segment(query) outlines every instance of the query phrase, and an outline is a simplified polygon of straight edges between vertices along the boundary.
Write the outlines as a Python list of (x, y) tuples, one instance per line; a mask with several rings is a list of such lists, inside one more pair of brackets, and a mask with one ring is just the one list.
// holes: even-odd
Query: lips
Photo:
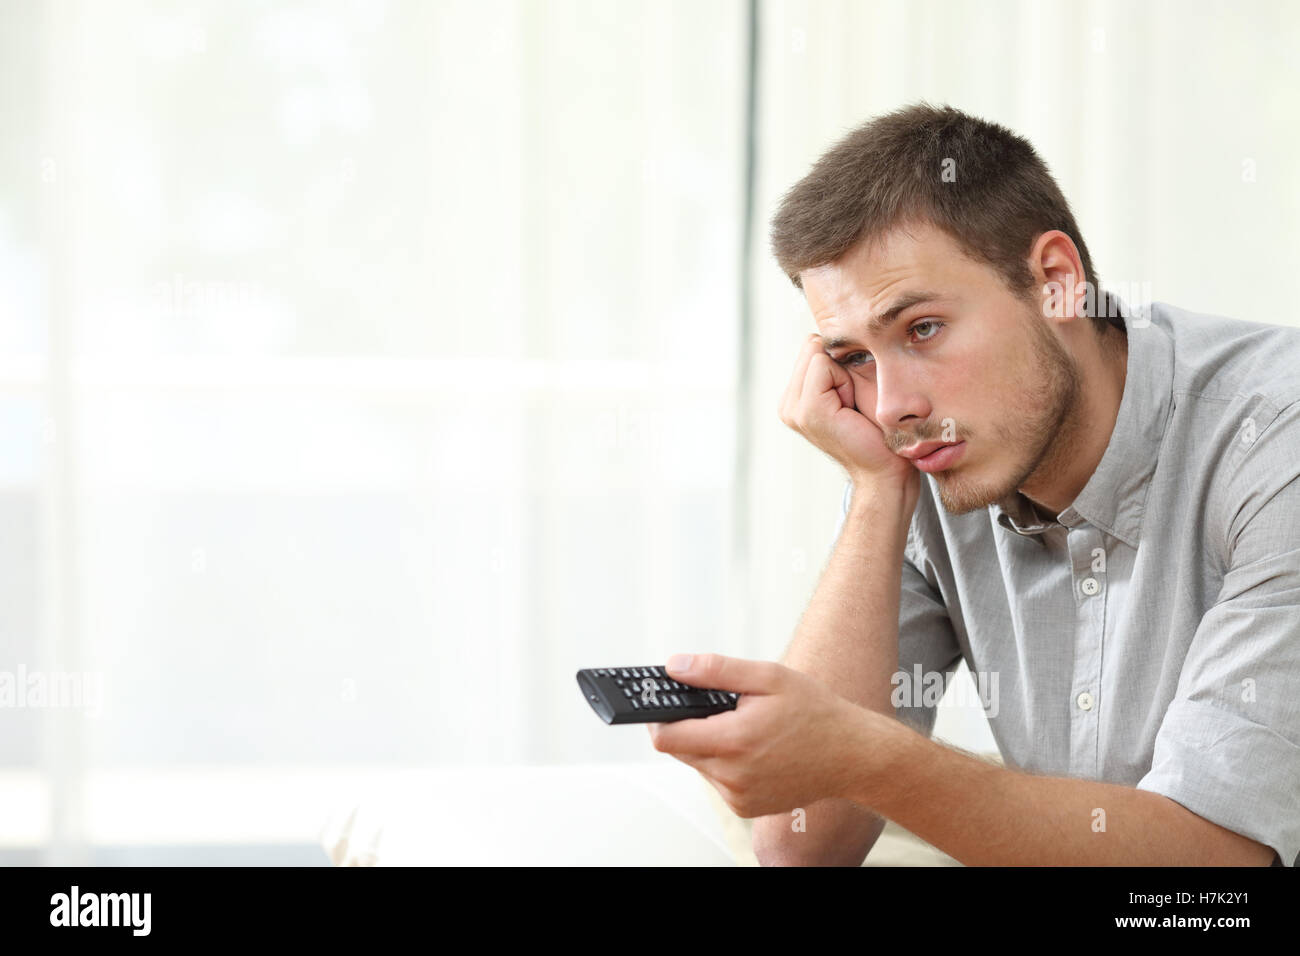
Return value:
[(930, 441), (911, 446), (897, 453), (901, 456), (913, 460), (922, 458), (945, 446), (959, 444), (959, 442)]
[[(928, 474), (933, 474), (941, 472), (951, 467), (962, 458), (965, 448), (965, 441), (954, 443), (940, 443), (936, 449), (921, 457), (912, 460), (913, 465), (919, 470)], [(918, 446), (917, 450), (924, 451), (925, 446)]]

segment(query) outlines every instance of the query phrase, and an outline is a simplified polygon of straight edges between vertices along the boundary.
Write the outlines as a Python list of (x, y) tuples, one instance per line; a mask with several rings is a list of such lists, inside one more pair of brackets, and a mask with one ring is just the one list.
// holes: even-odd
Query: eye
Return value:
[(913, 325), (908, 332), (915, 332), (923, 327), (930, 327), (935, 330), (933, 334), (923, 336), (919, 341), (927, 341), (936, 337), (938, 333), (938, 329), (942, 327), (943, 323), (932, 320), (923, 320)]
[[(922, 335), (916, 342), (925, 342), (935, 339), (945, 323), (935, 320), (928, 319), (918, 321), (909, 327), (908, 333), (921, 334), (916, 331), (922, 329), (928, 330), (929, 334)], [(862, 352), (853, 352), (836, 361), (843, 366), (855, 367), (864, 364), (864, 360), (870, 357), (870, 353)]]

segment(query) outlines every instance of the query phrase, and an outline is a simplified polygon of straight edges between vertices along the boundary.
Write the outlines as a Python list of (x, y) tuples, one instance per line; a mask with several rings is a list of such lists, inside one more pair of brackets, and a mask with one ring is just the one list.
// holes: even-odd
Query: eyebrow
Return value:
[[(874, 336), (884, 332), (897, 320), (903, 312), (915, 306), (926, 303), (946, 301), (951, 297), (933, 292), (922, 291), (903, 295), (887, 309), (871, 319), (866, 326), (868, 335)], [(857, 345), (856, 341), (850, 337), (840, 336), (828, 339), (823, 335), (822, 342), (824, 349), (828, 351), (843, 347)]]

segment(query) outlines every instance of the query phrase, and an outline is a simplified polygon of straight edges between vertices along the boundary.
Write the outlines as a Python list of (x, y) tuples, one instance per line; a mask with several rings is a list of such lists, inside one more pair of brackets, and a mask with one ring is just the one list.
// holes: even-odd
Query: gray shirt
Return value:
[[(1037, 773), (1123, 784), (1163, 794), (1204, 818), (1273, 848), (1286, 865), (1300, 865), (1300, 424), (1300, 330), (1202, 315), (1154, 302), (1149, 311), (1128, 316), (1127, 377), (1116, 424), (1103, 458), (1077, 499), (1053, 520), (1043, 520), (1019, 491), (984, 510), (953, 517), (940, 506), (933, 478), (925, 474), (905, 547), (899, 633), (898, 716), (928, 736), (933, 732), (936, 699), (913, 681), (917, 675), (949, 675), (963, 658), (983, 690), (990, 729), (1007, 766)], [(837, 537), (853, 490), (846, 485)]]

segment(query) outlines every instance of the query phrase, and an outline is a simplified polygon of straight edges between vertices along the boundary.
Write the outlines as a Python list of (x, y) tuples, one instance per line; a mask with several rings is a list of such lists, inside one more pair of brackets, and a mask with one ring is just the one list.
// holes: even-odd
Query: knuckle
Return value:
[(734, 799), (733, 808), (737, 815), (743, 818), (751, 818), (758, 815), (756, 803), (751, 796), (743, 792), (739, 792), (734, 795)]
[(721, 662), (716, 654), (706, 653), (698, 656), (698, 670), (702, 677), (716, 677), (721, 669)]
[[(727, 744), (729, 753), (734, 756), (745, 755), (752, 752), (761, 739), (761, 731), (756, 720), (751, 719), (742, 722), (728, 739)], [(740, 770), (737, 775), (740, 782), (747, 780), (746, 771)]]

